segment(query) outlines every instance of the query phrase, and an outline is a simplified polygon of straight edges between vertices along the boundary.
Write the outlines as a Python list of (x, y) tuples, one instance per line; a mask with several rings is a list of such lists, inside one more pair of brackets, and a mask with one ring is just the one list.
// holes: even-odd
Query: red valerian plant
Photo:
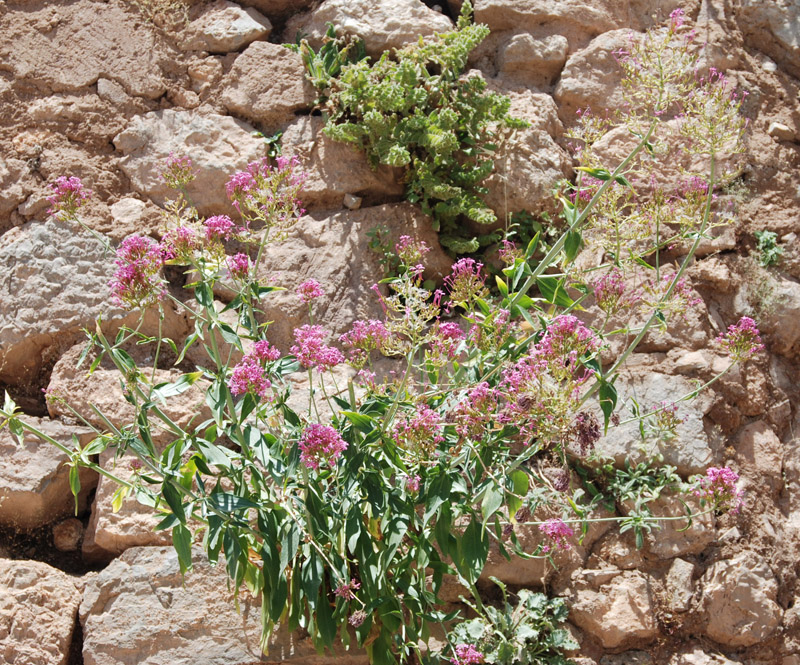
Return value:
[[(25, 420), (8, 397), (0, 415), (15, 435), (31, 431), (70, 455), (72, 490), (79, 491), (78, 465), (90, 467), (121, 485), (114, 502), (133, 494), (163, 516), (157, 528), (171, 530), (182, 572), (192, 569), (191, 544), (200, 540), (212, 565), (221, 558), (237, 592), (243, 585), (261, 600), (264, 650), (276, 625), (305, 629), (319, 650), (358, 643), (375, 664), (513, 662), (516, 654), (486, 631), (473, 641), (458, 637), (461, 615), (444, 612), (440, 594), (445, 574), (456, 576), (480, 613), (483, 607), (477, 585), (492, 545), (504, 556), (552, 558), (576, 540), (592, 517), (585, 493), (571, 478), (571, 466), (590, 457), (604, 430), (620, 421), (615, 374), (646, 335), (692, 307), (695, 299), (685, 271), (712, 225), (725, 221), (714, 208), (718, 156), (737, 152), (744, 124), (738, 116), (741, 97), (729, 93), (719, 75), (697, 76), (681, 14), (673, 14), (669, 27), (618, 55), (627, 75), (625, 124), (638, 139), (628, 155), (611, 169), (599, 162), (593, 146), (610, 127), (586, 112), (575, 138), (582, 176), (559, 197), (564, 211), (564, 232), (547, 248), (536, 235), (524, 249), (506, 242), (502, 269), (490, 292), (486, 267), (473, 257), (457, 260), (441, 291), (426, 289), (422, 274), (427, 245), (407, 235), (398, 239), (398, 274), (373, 288), (385, 313), (383, 320), (358, 321), (335, 343), (315, 321), (297, 328), (287, 356), (273, 345), (262, 303), (277, 287), (265, 284), (260, 271), (266, 244), (283, 239), (303, 213), (298, 196), (305, 177), (296, 158), (257, 161), (231, 177), (226, 190), (239, 216), (202, 219), (184, 194), (194, 174), (189, 158), (170, 156), (163, 178), (178, 190), (162, 240), (131, 235), (117, 249), (117, 271), (110, 287), (116, 303), (129, 308), (161, 307), (168, 298), (194, 318), (195, 332), (183, 345), (123, 329), (112, 342), (98, 329), (89, 343), (115, 364), (135, 416), (129, 426), (96, 428), (78, 411), (72, 412), (97, 434), (84, 448), (64, 446)], [(658, 193), (647, 176), (655, 161), (638, 159), (643, 150), (659, 157), (654, 143), (671, 118), (679, 118), (682, 135), (695, 139), (683, 147), (707, 157), (703, 186)], [(133, 344), (154, 346), (154, 366), (168, 342), (182, 364), (192, 343), (201, 345), (206, 357), (177, 381), (159, 384), (128, 353)], [(738, 476), (728, 468), (712, 468), (704, 478), (684, 488), (702, 498), (705, 512), (739, 508)], [(745, 361), (762, 346), (755, 322), (744, 318), (718, 340), (734, 364)], [(211, 417), (182, 427), (162, 406), (193, 387), (204, 392)], [(76, 222), (87, 193), (76, 179), (59, 179), (51, 203), (63, 223)], [(137, 471), (129, 482), (91, 460), (107, 448), (136, 457)], [(163, 267), (182, 267), (192, 280), (186, 287), (197, 302), (191, 307), (166, 289)], [(288, 374), (307, 369), (311, 385), (307, 410), (290, 407)], [(651, 428), (673, 429), (678, 418), (672, 402), (639, 412)], [(424, 648), (434, 628), (456, 625), (449, 646), (438, 655)], [(580, 270), (573, 261), (585, 243), (603, 249), (602, 264)], [(297, 292), (311, 315), (323, 285), (308, 279)], [(610, 362), (599, 360), (613, 334), (630, 341)], [(540, 544), (526, 551), (516, 535), (521, 528), (538, 532)], [(213, 294), (225, 293), (234, 324), (222, 322)], [(667, 248), (683, 247), (681, 261), (665, 268), (661, 258)], [(348, 362), (357, 376), (342, 386), (333, 370)], [(393, 369), (382, 379), (375, 362), (379, 355), (393, 359)], [(649, 515), (640, 524), (680, 518)], [(600, 310), (598, 326), (582, 305)], [(608, 332), (610, 317), (628, 319)], [(544, 474), (538, 462), (546, 460), (556, 473)], [(164, 448), (155, 445), (155, 432), (168, 439)], [(69, 397), (49, 395), (68, 406)]]

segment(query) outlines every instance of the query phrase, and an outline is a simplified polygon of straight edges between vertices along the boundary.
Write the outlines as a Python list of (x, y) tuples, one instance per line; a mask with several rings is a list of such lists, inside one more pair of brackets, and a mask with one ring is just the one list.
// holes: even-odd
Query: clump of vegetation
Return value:
[(525, 127), (527, 122), (509, 116), (510, 98), (486, 90), (487, 83), (479, 76), (461, 77), (469, 55), (489, 34), (489, 27), (471, 22), (472, 5), (466, 1), (455, 30), (398, 50), (393, 57), (387, 52), (375, 63), (368, 62), (360, 41), (337, 39), (331, 26), (325, 43), (316, 54), (304, 40), (292, 47), (303, 55), (309, 78), (321, 93), (320, 102), (327, 117), (326, 134), (335, 140), (352, 144), (364, 150), (373, 166), (384, 165), (405, 168), (406, 199), (420, 204), (424, 212), (432, 217), (442, 245), (457, 254), (474, 252), (497, 239), (492, 234), (472, 235), (461, 222), (464, 218), (489, 226), (498, 220), (481, 198), (487, 191), (480, 185), (494, 170), (493, 154), (501, 131)]
[(754, 231), (754, 235), (757, 241), (757, 249), (759, 253), (758, 259), (761, 266), (766, 267), (772, 266), (777, 264), (784, 252), (783, 248), (778, 245), (777, 241), (778, 237), (775, 232), (766, 230)]
[(543, 594), (523, 589), (518, 592), (517, 606), (510, 604), (505, 585), (493, 578), (502, 591), (503, 603), (501, 607), (473, 606), (479, 617), (458, 624), (450, 636), (450, 643), (454, 645), (457, 660), (450, 661), (462, 663), (471, 662), (510, 665), (567, 665), (573, 662), (564, 657), (563, 652), (578, 649), (579, 645), (561, 625), (567, 619), (568, 609), (563, 598), (549, 598)]

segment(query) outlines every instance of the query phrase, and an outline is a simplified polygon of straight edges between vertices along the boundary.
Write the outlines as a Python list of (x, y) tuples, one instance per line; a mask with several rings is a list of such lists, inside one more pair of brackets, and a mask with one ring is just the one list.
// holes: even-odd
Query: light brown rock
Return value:
[(666, 597), (670, 610), (676, 612), (684, 612), (689, 609), (694, 593), (693, 574), (694, 576), (694, 565), (685, 559), (675, 558), (672, 563), (666, 577), (665, 582)]
[(84, 0), (57, 8), (49, 3), (25, 13), (25, 20), (16, 20), (15, 11), (0, 17), (0, 32), (4, 37), (0, 47), (0, 59), (16, 78), (25, 80), (45, 91), (61, 92), (78, 90), (92, 85), (101, 77), (119, 82), (129, 94), (155, 100), (166, 90), (162, 69), (170, 60), (170, 49), (154, 30), (144, 24), (144, 20), (134, 6), (121, 2), (98, 3)]
[[(240, 612), (236, 611), (222, 560), (216, 567), (210, 567), (199, 548), (193, 551), (194, 570), (183, 577), (180, 573), (176, 554), (171, 547), (143, 547), (130, 549), (88, 583), (80, 609), (84, 635), (83, 657), (86, 665), (130, 665), (134, 653), (136, 665), (194, 665), (200, 653), (204, 662), (244, 665), (263, 661), (259, 647), (260, 627), (260, 600), (252, 598), (246, 590), (241, 590), (238, 601)], [(333, 655), (321, 656), (317, 654), (309, 639), (289, 634), (281, 627), (273, 637), (267, 661), (290, 662), (300, 665), (362, 665), (367, 659), (357, 652), (338, 649)]]
[[(684, 420), (676, 427), (677, 437), (669, 441), (650, 440), (642, 442), (637, 422), (609, 427), (608, 433), (597, 442), (596, 449), (602, 454), (613, 457), (618, 465), (622, 465), (627, 457), (633, 463), (652, 460), (655, 454), (663, 455), (664, 462), (677, 467), (679, 474), (703, 473), (706, 467), (715, 460), (715, 455), (704, 429), (703, 418), (711, 409), (714, 400), (707, 391), (692, 400), (678, 403), (678, 416)], [(622, 416), (627, 416), (628, 411), (623, 405), (629, 397), (634, 395), (643, 413), (660, 406), (662, 402), (672, 403), (679, 398), (692, 392), (695, 388), (694, 384), (683, 377), (664, 374), (645, 368), (632, 372), (623, 372), (616, 384)]]
[(351, 145), (329, 139), (323, 132), (324, 122), (322, 118), (305, 116), (297, 119), (287, 128), (281, 139), (283, 155), (297, 155), (309, 176), (304, 185), (300, 197), (304, 207), (308, 209), (340, 209), (345, 206), (345, 197), (352, 195), (361, 197), (366, 206), (382, 201), (401, 198), (405, 187), (400, 181), (401, 170), (382, 165), (375, 169), (370, 166), (364, 152)]
[(229, 112), (256, 122), (268, 133), (284, 129), (294, 120), (295, 113), (311, 106), (316, 98), (314, 88), (306, 78), (304, 65), (301, 56), (282, 46), (265, 42), (257, 42), (250, 45), (235, 61), (231, 69), (222, 82), (221, 102)]
[(383, 277), (377, 254), (369, 248), (369, 232), (379, 226), (385, 226), (390, 232), (388, 242), (393, 247), (399, 237), (405, 234), (419, 237), (432, 248), (425, 259), (427, 279), (441, 280), (449, 271), (451, 260), (441, 248), (428, 218), (420, 213), (417, 207), (407, 203), (376, 206), (324, 216), (305, 216), (301, 218), (286, 241), (266, 247), (258, 276), (266, 282), (285, 287), (286, 291), (270, 293), (263, 297), (261, 303), (267, 320), (272, 321), (267, 333), (268, 339), (285, 351), (292, 345), (294, 328), (309, 322), (307, 305), (301, 303), (295, 293), (297, 286), (308, 279), (317, 279), (326, 295), (315, 300), (313, 307), (315, 321), (332, 332), (329, 343), (335, 343), (339, 335), (347, 331), (354, 319), (382, 318), (382, 310), (378, 299), (370, 288)]
[(43, 223), (32, 222), (8, 232), (0, 240), (0, 380), (15, 383), (33, 380), (41, 367), (43, 351), (50, 346), (73, 342), (81, 336), (83, 327), (94, 328), (94, 320), (102, 314), (107, 330), (128, 319), (128, 314), (109, 304), (107, 283), (113, 275), (113, 261), (99, 241), (76, 225), (51, 219)]
[(754, 47), (767, 54), (794, 76), (800, 75), (800, 7), (792, 0), (774, 0), (770, 2), (762, 0), (742, 0), (739, 10), (736, 14), (737, 21), (748, 45)]
[(550, 85), (555, 77), (559, 74), (566, 61), (569, 45), (567, 39), (561, 35), (555, 35), (542, 39), (538, 39), (529, 34), (523, 33), (514, 36), (502, 46), (498, 54), (498, 74), (515, 77), (535, 85)]
[(765, 421), (758, 421), (749, 424), (742, 429), (736, 447), (738, 460), (742, 467), (747, 469), (747, 475), (757, 475), (760, 481), (768, 483), (773, 489), (779, 489), (783, 487), (782, 475), (783, 471), (784, 455), (783, 445), (770, 426)]
[[(69, 486), (67, 461), (68, 456), (49, 443), (28, 432), (24, 434), (21, 446), (12, 436), (6, 426), (0, 432), (0, 523), (20, 529), (32, 529), (71, 514), (75, 509), (75, 502)], [(76, 434), (82, 446), (86, 444), (93, 438), (87, 429), (70, 426), (56, 420), (26, 416), (24, 420), (65, 446), (73, 450), (72, 434)], [(83, 467), (79, 473), (82, 488), (79, 497), (79, 510), (85, 509), (88, 496), (97, 484), (97, 473)]]
[(201, 214), (230, 214), (232, 210), (226, 198), (225, 185), (233, 173), (266, 154), (264, 141), (252, 135), (254, 128), (243, 121), (220, 115), (200, 115), (191, 111), (167, 109), (135, 117), (127, 128), (114, 138), (114, 145), (124, 155), (119, 163), (135, 190), (161, 206), (175, 195), (162, 180), (160, 173), (170, 152), (191, 158), (196, 177), (187, 187), (188, 195)]
[(187, 27), (179, 46), (184, 50), (205, 51), (209, 53), (227, 53), (238, 50), (255, 40), (268, 38), (272, 28), (270, 21), (254, 8), (245, 9), (227, 0), (218, 0), (204, 8), (201, 15), (190, 23)]
[(764, 640), (772, 634), (780, 623), (783, 613), (776, 601), (778, 586), (774, 576), (766, 560), (753, 552), (746, 551), (731, 559), (717, 562), (708, 569), (702, 579), (703, 597), (707, 615), (706, 634), (723, 645), (734, 647), (751, 646)]
[[(672, 518), (677, 517), (681, 519), (660, 522), (658, 528), (645, 535), (645, 545), (649, 553), (661, 559), (665, 559), (699, 553), (715, 540), (716, 536), (714, 515), (710, 513), (698, 516), (704, 509), (700, 507), (699, 502), (693, 495), (682, 495), (664, 494), (649, 505), (654, 516)], [(683, 519), (686, 515), (686, 505), (690, 508), (695, 516), (692, 518), (691, 525), (687, 529), (688, 519)], [(632, 506), (628, 504), (624, 506), (626, 511)]]
[(18, 665), (66, 665), (73, 633), (75, 619), (81, 599), (80, 592), (70, 576), (41, 562), (0, 559), (0, 657), (6, 663)]
[(138, 234), (156, 236), (163, 230), (164, 226), (163, 212), (150, 201), (144, 201), (131, 197), (124, 197), (109, 207), (110, 219), (108, 226), (108, 236), (120, 243), (127, 235)]
[(490, 190), (485, 197), (486, 204), (495, 211), (499, 220), (505, 220), (509, 213), (524, 211), (535, 213), (552, 210), (555, 204), (552, 191), (556, 184), (571, 173), (570, 160), (564, 151), (554, 140), (562, 135), (563, 128), (558, 118), (556, 106), (550, 95), (534, 93), (526, 90), (499, 90), (511, 98), (510, 115), (530, 121), (531, 126), (514, 132), (502, 142), (494, 157), (495, 165), (494, 173), (481, 184)]
[(313, 46), (318, 46), (327, 29), (327, 23), (332, 23), (340, 34), (345, 33), (357, 36), (364, 40), (368, 54), (376, 59), (385, 51), (401, 47), (418, 39), (454, 29), (452, 22), (442, 14), (431, 9), (419, 0), (327, 0), (309, 15), (290, 22), (286, 31), (292, 38), (298, 29), (303, 32)]
[(577, 626), (597, 639), (604, 648), (610, 649), (643, 644), (653, 639), (657, 634), (654, 618), (650, 582), (646, 575), (638, 571), (629, 571), (618, 574), (610, 580), (592, 588), (592, 584), (577, 578), (570, 599), (570, 618)]
[(628, 48), (632, 32), (628, 29), (608, 31), (597, 37), (585, 48), (572, 54), (567, 61), (554, 92), (554, 97), (558, 103), (560, 116), (565, 123), (573, 124), (576, 119), (575, 113), (579, 109), (590, 108), (594, 115), (603, 117), (606, 109), (618, 109), (624, 102), (620, 83), (623, 71), (614, 58), (612, 52), (621, 48)]

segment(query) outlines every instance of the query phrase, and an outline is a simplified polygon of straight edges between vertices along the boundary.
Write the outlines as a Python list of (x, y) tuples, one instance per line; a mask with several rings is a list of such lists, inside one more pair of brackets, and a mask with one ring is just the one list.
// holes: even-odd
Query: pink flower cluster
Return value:
[(421, 262), (423, 258), (430, 250), (429, 246), (425, 242), (404, 234), (398, 240), (395, 246), (395, 251), (402, 264), (409, 266), (415, 266)]
[(434, 360), (444, 362), (455, 360), (457, 350), (461, 341), (465, 339), (465, 334), (457, 323), (451, 322), (443, 322), (437, 321), (433, 327), (429, 343), (431, 352)]
[(733, 513), (737, 513), (743, 504), (743, 497), (742, 492), (736, 485), (739, 479), (739, 475), (728, 467), (710, 467), (706, 473), (706, 477), (701, 479), (698, 487), (693, 493), (700, 498), (710, 501), (719, 510), (728, 510)]
[(313, 279), (309, 279), (298, 286), (297, 291), (298, 296), (302, 303), (306, 304), (311, 302), (314, 299), (324, 295), (324, 291), (320, 283)]
[(294, 331), (295, 344), (290, 349), (291, 353), (295, 355), (302, 366), (308, 368), (317, 368), (320, 373), (344, 362), (344, 356), (337, 348), (325, 345), (324, 341), (328, 334), (322, 326), (305, 324)]
[(352, 600), (356, 597), (354, 592), (360, 589), (361, 585), (357, 580), (351, 578), (350, 582), (344, 583), (341, 584), (334, 589), (334, 595), (335, 595), (346, 600)]
[(53, 190), (53, 194), (46, 199), (52, 205), (47, 214), (54, 215), (63, 220), (73, 218), (76, 214), (77, 210), (91, 197), (91, 191), (84, 188), (81, 180), (74, 176), (71, 177), (61, 176), (49, 187)]
[(414, 494), (418, 492), (420, 488), (421, 481), (421, 477), (416, 474), (412, 476), (406, 476), (405, 481), (405, 487), (408, 492)]
[(522, 258), (523, 255), (514, 242), (504, 238), (501, 242), (501, 246), (498, 250), (498, 256), (502, 262), (508, 266), (510, 266), (514, 264), (517, 258)]
[(318, 424), (310, 424), (303, 433), (299, 442), (299, 448), (301, 452), (300, 458), (307, 468), (318, 471), (321, 465), (332, 466), (348, 446), (335, 429), (330, 426)]
[(162, 246), (151, 237), (134, 235), (124, 239), (117, 250), (116, 269), (113, 279), (109, 283), (112, 303), (133, 308), (139, 307), (144, 308), (161, 299), (165, 293), (160, 274), (164, 261), (164, 252)]
[(459, 644), (455, 646), (455, 658), (451, 658), (452, 665), (478, 665), (484, 663), (484, 654), (477, 650), (476, 646), (473, 644)]
[(570, 201), (574, 203), (578, 200), (584, 202), (589, 202), (599, 187), (603, 185), (603, 181), (597, 178), (584, 174), (581, 180), (581, 185), (580, 189), (573, 190), (569, 195)]
[(734, 361), (746, 360), (765, 348), (762, 342), (759, 331), (754, 320), (749, 317), (743, 316), (738, 323), (728, 327), (727, 333), (720, 334), (716, 341), (719, 346), (730, 355)]
[(550, 552), (554, 548), (558, 550), (566, 550), (570, 549), (569, 539), (574, 536), (574, 530), (559, 518), (551, 518), (539, 526), (539, 530), (543, 533), (550, 542), (542, 546), (542, 551), (546, 553)]
[(238, 231), (236, 225), (230, 217), (226, 215), (218, 215), (207, 218), (204, 223), (205, 229), (206, 239), (210, 241), (225, 241), (229, 240), (236, 235)]
[(535, 345), (533, 354), (546, 362), (552, 372), (559, 373), (563, 369), (570, 369), (575, 367), (579, 358), (586, 354), (596, 351), (600, 346), (600, 341), (592, 330), (584, 325), (575, 315), (558, 315), (551, 321), (542, 340)]
[(384, 323), (378, 320), (372, 319), (367, 321), (359, 320), (354, 321), (350, 330), (339, 337), (339, 342), (350, 350), (350, 362), (359, 368), (367, 361), (369, 353), (374, 350), (383, 350), (391, 335)]
[(439, 414), (423, 403), (418, 403), (414, 414), (406, 414), (398, 418), (393, 431), (394, 439), (400, 447), (428, 454), (432, 454), (436, 446), (444, 440), (442, 433), (442, 420)]
[(254, 344), (253, 349), (247, 354), (242, 359), (233, 369), (228, 384), (229, 388), (234, 396), (250, 393), (265, 399), (272, 384), (267, 377), (266, 363), (280, 359), (280, 351), (265, 340), (260, 340)]
[(450, 294), (450, 300), (452, 304), (468, 305), (477, 299), (485, 297), (487, 291), (485, 285), (486, 276), (482, 272), (483, 264), (469, 258), (461, 258), (453, 264), (451, 273), (444, 280)]
[(487, 427), (491, 422), (498, 405), (498, 396), (495, 390), (486, 382), (481, 382), (474, 386), (469, 392), (466, 397), (457, 404), (454, 414), (456, 432), (461, 436), (471, 438), (475, 440), (480, 440), (486, 432)]
[(234, 255), (226, 258), (226, 263), (229, 274), (232, 279), (244, 280), (248, 277), (250, 269), (250, 260), (248, 255), (243, 253), (238, 253)]
[(188, 157), (176, 155), (171, 151), (160, 174), (165, 183), (173, 189), (182, 189), (190, 182), (195, 179), (195, 173), (192, 167), (192, 160)]
[(165, 257), (169, 260), (178, 258), (186, 260), (190, 260), (196, 251), (202, 248), (202, 241), (197, 232), (191, 227), (182, 225), (168, 231), (162, 238), (162, 245)]
[(287, 231), (305, 211), (297, 196), (308, 175), (301, 168), (298, 158), (280, 156), (275, 161), (275, 166), (271, 165), (268, 159), (251, 162), (244, 171), (237, 172), (231, 176), (226, 186), (228, 196), (236, 210), (246, 219), (258, 218), (271, 227), (275, 227), (281, 233)]
[(637, 300), (636, 296), (626, 293), (626, 288), (622, 273), (616, 268), (614, 268), (601, 277), (593, 281), (591, 284), (597, 304), (603, 311), (612, 316), (621, 310), (633, 304)]

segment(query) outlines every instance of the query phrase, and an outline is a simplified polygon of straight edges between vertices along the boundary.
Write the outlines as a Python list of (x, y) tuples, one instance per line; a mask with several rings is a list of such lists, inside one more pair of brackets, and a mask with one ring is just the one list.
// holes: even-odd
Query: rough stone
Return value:
[(442, 14), (427, 7), (419, 0), (327, 0), (309, 15), (290, 22), (286, 33), (293, 36), (297, 30), (301, 30), (312, 45), (318, 46), (327, 31), (327, 23), (332, 23), (339, 33), (348, 33), (364, 40), (368, 55), (376, 58), (389, 49), (399, 48), (418, 39), (454, 29), (452, 22)]
[(266, 334), (270, 340), (284, 350), (293, 345), (293, 329), (308, 322), (308, 306), (300, 303), (295, 293), (296, 286), (308, 279), (316, 279), (323, 287), (326, 295), (314, 301), (314, 317), (332, 332), (331, 342), (348, 330), (354, 319), (383, 318), (379, 301), (370, 288), (383, 277), (377, 254), (370, 249), (368, 232), (381, 225), (390, 230), (388, 239), (392, 247), (401, 234), (416, 235), (433, 249), (426, 257), (426, 278), (440, 280), (448, 273), (452, 261), (442, 250), (427, 218), (413, 204), (401, 203), (369, 207), (353, 211), (345, 211), (329, 216), (306, 216), (301, 218), (286, 241), (266, 247), (259, 273), (260, 277), (288, 289), (270, 294), (261, 301), (266, 319), (273, 321)]
[(358, 196), (366, 200), (366, 205), (392, 198), (400, 199), (405, 187), (399, 182), (398, 169), (383, 165), (375, 169), (371, 168), (364, 153), (353, 146), (330, 139), (322, 131), (324, 124), (322, 118), (305, 116), (297, 119), (286, 130), (281, 140), (283, 154), (296, 155), (309, 175), (300, 194), (304, 207), (311, 209), (340, 209), (344, 204), (344, 197), (348, 195)]
[(636, 548), (632, 532), (621, 534), (618, 530), (614, 529), (605, 534), (596, 544), (586, 565), (591, 568), (603, 567), (608, 564), (623, 570), (630, 570), (643, 566), (645, 561), (642, 549)]
[(771, 122), (768, 128), (767, 133), (774, 138), (780, 141), (793, 141), (795, 138), (795, 132), (791, 128), (784, 124), (779, 122)]
[(224, 54), (238, 50), (256, 40), (268, 38), (272, 28), (270, 21), (254, 8), (245, 9), (227, 0), (218, 0), (205, 8), (202, 14), (188, 25), (180, 46), (183, 50), (193, 50)]
[(114, 138), (114, 146), (125, 155), (120, 161), (121, 168), (130, 179), (133, 188), (160, 205), (173, 198), (173, 193), (162, 180), (160, 172), (170, 152), (191, 158), (196, 177), (187, 187), (188, 195), (201, 214), (209, 215), (232, 212), (225, 196), (225, 184), (233, 173), (266, 154), (266, 143), (252, 135), (254, 128), (243, 121), (220, 115), (200, 115), (187, 111), (178, 111), (167, 109), (136, 117), (127, 128)]
[(776, 601), (778, 586), (775, 577), (766, 560), (753, 552), (746, 551), (731, 559), (717, 562), (708, 569), (702, 579), (703, 598), (707, 615), (706, 634), (719, 643), (733, 647), (752, 646), (768, 638), (781, 622), (782, 610)]
[(111, 205), (109, 210), (110, 216), (110, 222), (108, 226), (108, 234), (114, 241), (120, 241), (129, 235), (140, 234), (153, 236), (163, 229), (164, 223), (163, 212), (151, 202), (129, 197), (125, 197)]
[(83, 534), (83, 525), (81, 521), (76, 518), (72, 517), (59, 522), (52, 527), (53, 542), (56, 549), (63, 552), (72, 552), (77, 550), (80, 544)]
[(170, 61), (170, 49), (156, 32), (143, 24), (144, 20), (134, 6), (119, 2), (99, 3), (84, 0), (57, 8), (47, 3), (42, 8), (27, 12), (24, 21), (16, 21), (12, 12), (0, 17), (0, 32), (4, 37), (0, 47), (0, 62), (18, 79), (23, 79), (47, 91), (59, 92), (72, 91), (91, 86), (101, 77), (117, 81), (131, 95), (154, 99), (160, 96), (166, 89), (162, 68)]
[(113, 261), (109, 259), (102, 244), (93, 236), (72, 224), (50, 219), (44, 223), (32, 222), (7, 232), (0, 241), (0, 382), (21, 383), (33, 381), (42, 366), (42, 352), (49, 347), (77, 339), (85, 327), (93, 328), (96, 318), (102, 315), (107, 330), (129, 319), (129, 315), (109, 304), (107, 284), (113, 273)]
[[(193, 550), (193, 571), (182, 577), (176, 554), (170, 547), (141, 547), (128, 550), (88, 583), (80, 609), (84, 638), (83, 654), (86, 665), (129, 665), (133, 652), (137, 665), (189, 665), (197, 662), (198, 654), (202, 654), (203, 662), (231, 665), (245, 665), (263, 661), (259, 646), (260, 630), (260, 600), (252, 598), (246, 590), (240, 591), (238, 601), (240, 613), (236, 611), (223, 564), (211, 567), (200, 550)], [(287, 661), (301, 665), (360, 665), (367, 661), (363, 655), (338, 649), (333, 655), (321, 656), (316, 653), (310, 639), (291, 634), (280, 627), (272, 638), (268, 660)]]
[(555, 98), (558, 103), (560, 116), (566, 122), (572, 122), (578, 109), (590, 108), (595, 115), (603, 116), (605, 109), (619, 108), (624, 102), (621, 85), (622, 71), (612, 54), (616, 49), (629, 47), (631, 31), (626, 28), (605, 33), (596, 38), (585, 48), (572, 54), (567, 60), (554, 93)]
[(736, 14), (737, 21), (747, 44), (767, 54), (795, 76), (800, 75), (800, 6), (793, 0), (775, 0), (768, 2), (761, 0), (742, 0), (740, 7)]
[[(608, 433), (597, 442), (596, 448), (599, 453), (612, 457), (621, 466), (627, 457), (633, 463), (650, 460), (656, 452), (662, 453), (665, 463), (678, 467), (678, 473), (685, 475), (704, 472), (705, 468), (714, 461), (714, 454), (703, 426), (703, 418), (713, 405), (712, 396), (706, 391), (693, 400), (678, 403), (678, 416), (684, 420), (676, 427), (677, 437), (669, 442), (648, 441), (642, 442), (637, 421), (609, 428)], [(662, 402), (672, 403), (679, 397), (689, 394), (695, 389), (695, 385), (682, 376), (674, 376), (649, 371), (641, 374), (622, 373), (616, 385), (621, 405), (628, 396), (635, 396), (643, 413), (655, 407), (660, 407)], [(623, 406), (622, 414), (627, 413)]]
[(645, 643), (653, 639), (657, 635), (649, 579), (640, 571), (628, 571), (619, 574), (597, 588), (592, 588), (586, 583), (577, 582), (570, 598), (570, 618), (577, 626), (597, 639), (605, 649), (613, 649)]
[(716, 534), (714, 516), (709, 513), (697, 517), (697, 513), (704, 512), (696, 498), (690, 496), (663, 495), (650, 504), (653, 514), (660, 517), (683, 518), (686, 514), (685, 502), (695, 515), (689, 528), (685, 528), (687, 524), (687, 520), (681, 519), (662, 522), (659, 529), (645, 535), (645, 544), (648, 552), (658, 558), (665, 559), (699, 553), (715, 540)]
[(549, 85), (560, 72), (566, 61), (569, 45), (567, 39), (561, 35), (555, 35), (542, 39), (538, 39), (529, 34), (519, 34), (513, 36), (506, 44), (502, 46), (498, 54), (498, 74), (506, 76), (511, 76), (535, 84)]
[[(774, 301), (776, 305), (769, 313), (769, 317), (765, 318), (761, 327), (763, 332), (766, 332), (770, 351), (792, 358), (795, 358), (800, 350), (800, 283), (792, 279), (788, 279), (782, 276), (776, 276), (774, 287)], [(747, 287), (743, 286), (740, 293), (744, 293)], [(746, 309), (740, 305), (739, 310)]]
[(669, 660), (669, 665), (738, 665), (739, 661), (734, 661), (729, 659), (718, 653), (709, 654), (698, 648), (692, 649), (694, 650), (676, 654)]
[(783, 472), (784, 456), (783, 445), (770, 426), (765, 421), (757, 421), (744, 427), (739, 435), (739, 439), (736, 445), (737, 458), (743, 468), (748, 468), (748, 475), (758, 474), (760, 481), (768, 483), (774, 491), (783, 487), (782, 472)]
[(285, 129), (294, 119), (295, 113), (311, 106), (316, 96), (313, 86), (306, 78), (304, 65), (301, 56), (282, 46), (265, 42), (257, 42), (250, 45), (235, 61), (230, 71), (223, 80), (220, 101), (228, 111), (260, 124), (269, 132)]
[(30, 186), (25, 181), (26, 167), (24, 161), (17, 159), (0, 157), (0, 232), (4, 231), (7, 225), (2, 218), (7, 215), (26, 199), (31, 190)]
[(6, 663), (18, 665), (66, 665), (72, 639), (75, 619), (82, 595), (70, 576), (41, 562), (0, 559), (0, 657)]
[(485, 198), (486, 203), (497, 213), (498, 219), (506, 219), (509, 213), (524, 211), (532, 213), (552, 211), (554, 203), (552, 191), (556, 184), (571, 173), (569, 157), (556, 143), (554, 139), (560, 137), (562, 130), (555, 104), (550, 96), (525, 90), (515, 91), (502, 91), (511, 98), (510, 114), (531, 122), (530, 127), (516, 131), (501, 144), (495, 156), (495, 169), (493, 174), (482, 183), (489, 191)]
[(670, 609), (675, 612), (684, 612), (689, 609), (694, 593), (693, 577), (694, 571), (694, 565), (690, 562), (676, 557), (670, 567), (665, 582), (665, 588), (667, 596), (667, 601)]
[[(67, 461), (68, 456), (49, 443), (26, 431), (20, 446), (6, 426), (0, 432), (0, 524), (9, 525), (21, 529), (33, 529), (70, 514), (75, 510), (75, 503), (69, 486)], [(78, 435), (80, 443), (84, 445), (92, 438), (85, 428), (70, 427), (56, 420), (26, 416), (25, 420), (63, 445), (73, 449), (72, 434)], [(81, 487), (78, 504), (81, 510), (86, 507), (88, 495), (97, 484), (97, 473), (83, 467), (79, 472)]]
[[(241, 5), (248, 7), (253, 7), (272, 19), (285, 17), (288, 13), (298, 13), (303, 11), (312, 5), (314, 0), (242, 0)], [(293, 35), (289, 36), (293, 40)]]

